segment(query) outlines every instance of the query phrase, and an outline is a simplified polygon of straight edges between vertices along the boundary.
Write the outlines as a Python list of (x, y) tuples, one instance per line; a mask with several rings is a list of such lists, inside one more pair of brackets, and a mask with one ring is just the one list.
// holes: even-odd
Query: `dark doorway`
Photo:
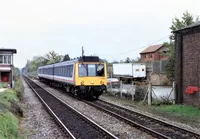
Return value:
[(1, 72), (1, 82), (9, 82), (9, 78), (10, 72)]

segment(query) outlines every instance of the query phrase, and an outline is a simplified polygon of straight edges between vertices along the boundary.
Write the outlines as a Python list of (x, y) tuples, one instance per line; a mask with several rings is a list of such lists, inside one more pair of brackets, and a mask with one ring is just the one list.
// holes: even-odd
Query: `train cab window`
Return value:
[(104, 65), (103, 64), (99, 64), (98, 66), (97, 64), (97, 76), (104, 76)]
[(89, 77), (94, 76), (92, 77), (97, 76), (103, 76), (105, 75), (104, 70), (104, 65), (102, 64), (79, 64), (79, 77), (87, 76), (91, 76)]
[(96, 76), (96, 68), (95, 64), (88, 64), (88, 76)]
[(79, 64), (79, 75), (80, 77), (87, 76), (87, 72), (86, 65), (83, 64)]

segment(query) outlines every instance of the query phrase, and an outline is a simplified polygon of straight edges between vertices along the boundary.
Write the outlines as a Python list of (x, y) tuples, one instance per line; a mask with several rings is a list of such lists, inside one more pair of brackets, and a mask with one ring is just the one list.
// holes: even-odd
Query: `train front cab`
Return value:
[(106, 89), (107, 81), (107, 76), (106, 63), (102, 62), (80, 62), (75, 64), (75, 82), (76, 86), (79, 86), (80, 90), (85, 94), (87, 98), (92, 98), (92, 97), (97, 99)]

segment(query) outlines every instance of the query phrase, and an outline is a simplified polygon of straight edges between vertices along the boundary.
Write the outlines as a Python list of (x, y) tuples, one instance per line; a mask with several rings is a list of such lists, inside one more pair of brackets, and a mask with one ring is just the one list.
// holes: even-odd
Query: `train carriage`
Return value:
[(38, 68), (38, 76), (40, 80), (45, 80), (53, 84), (59, 84), (63, 86), (66, 90), (67, 91), (74, 94), (75, 95), (86, 98), (98, 98), (103, 92), (106, 88), (107, 82), (107, 78), (106, 63), (99, 59), (99, 57), (89, 56), (89, 57), (84, 56), (77, 59), (58, 63), (41, 67)]

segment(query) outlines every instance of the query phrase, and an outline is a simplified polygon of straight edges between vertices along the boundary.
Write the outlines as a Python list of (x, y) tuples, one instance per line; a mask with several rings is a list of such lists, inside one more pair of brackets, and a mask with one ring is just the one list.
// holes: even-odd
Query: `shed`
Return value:
[(200, 107), (200, 21), (197, 22), (186, 27), (182, 29), (175, 31), (175, 72), (176, 92), (176, 99), (177, 103), (182, 103), (195, 106)]

